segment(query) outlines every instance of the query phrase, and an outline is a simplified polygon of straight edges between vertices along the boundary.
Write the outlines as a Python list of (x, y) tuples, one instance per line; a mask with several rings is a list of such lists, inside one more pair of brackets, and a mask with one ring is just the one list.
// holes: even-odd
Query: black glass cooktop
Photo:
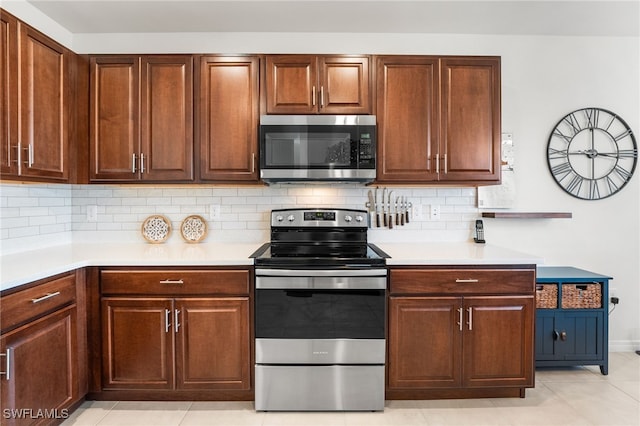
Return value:
[(389, 256), (383, 251), (373, 244), (355, 244), (351, 245), (342, 243), (338, 244), (323, 243), (319, 244), (281, 244), (274, 242), (264, 244), (250, 256), (256, 266), (273, 266), (284, 267), (288, 266), (303, 267), (320, 267), (361, 266), (365, 267), (376, 266), (384, 266)]

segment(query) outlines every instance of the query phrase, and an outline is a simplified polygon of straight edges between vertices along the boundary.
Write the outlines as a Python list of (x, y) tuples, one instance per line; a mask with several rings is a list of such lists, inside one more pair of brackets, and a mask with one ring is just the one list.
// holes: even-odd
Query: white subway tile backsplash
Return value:
[[(168, 217), (178, 237), (169, 239), (166, 243), (182, 243), (179, 233), (180, 224), (187, 215), (197, 214), (203, 216), (209, 225), (208, 241), (261, 243), (269, 239), (270, 210), (277, 208), (308, 207), (339, 207), (367, 209), (368, 195), (375, 188), (356, 184), (336, 185), (300, 185), (286, 184), (258, 187), (212, 187), (201, 185), (164, 186), (124, 185), (77, 185), (11, 184), (1, 183), (0, 188), (0, 225), (3, 253), (31, 248), (56, 242), (81, 241), (143, 241), (140, 232), (141, 223), (150, 215), (159, 213)], [(413, 219), (406, 226), (395, 226), (392, 230), (371, 228), (370, 241), (456, 241), (469, 239), (478, 213), (475, 188), (407, 188), (393, 187), (392, 204), (397, 196), (404, 196), (415, 205), (439, 205), (441, 209), (441, 220), (431, 220), (426, 211), (422, 219)], [(97, 222), (87, 222), (87, 206), (97, 206)], [(219, 219), (211, 219), (209, 213), (210, 205), (218, 205), (221, 209)], [(383, 195), (380, 186), (378, 196)]]

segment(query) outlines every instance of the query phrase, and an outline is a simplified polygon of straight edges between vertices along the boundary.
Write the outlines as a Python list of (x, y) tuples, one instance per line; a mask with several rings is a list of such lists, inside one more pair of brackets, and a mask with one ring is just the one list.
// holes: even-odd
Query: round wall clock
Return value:
[(632, 131), (625, 121), (613, 112), (600, 108), (591, 107), (576, 110), (566, 115), (557, 123), (549, 137), (547, 149), (547, 159), (550, 172), (559, 186), (569, 194), (580, 199), (593, 200), (606, 198), (618, 192), (629, 182), (636, 168), (638, 153), (636, 140)]

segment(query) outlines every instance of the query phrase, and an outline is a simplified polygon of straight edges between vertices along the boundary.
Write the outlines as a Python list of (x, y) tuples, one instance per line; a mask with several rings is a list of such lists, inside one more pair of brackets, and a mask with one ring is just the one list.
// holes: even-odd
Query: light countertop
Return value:
[[(191, 244), (106, 243), (80, 244), (76, 243), (0, 256), (0, 290), (4, 290), (44, 278), (79, 268), (91, 266), (252, 266), (254, 261), (248, 257), (260, 247), (261, 243), (213, 243)], [(376, 245), (392, 257), (386, 260), (388, 265), (442, 265), (537, 264), (544, 263), (541, 258), (495, 246), (463, 242), (445, 243), (435, 242), (433, 243), (382, 243)]]
[(254, 261), (248, 257), (261, 245), (245, 243), (159, 244), (137, 243), (111, 243), (99, 244), (71, 244), (12, 254), (0, 257), (0, 290), (4, 290), (74, 269), (91, 266), (251, 266)]
[(478, 244), (471, 242), (434, 242), (430, 243), (390, 243), (378, 244), (391, 258), (387, 259), (387, 265), (391, 266), (408, 265), (463, 265), (516, 264), (541, 264), (544, 260), (539, 257), (488, 244)]

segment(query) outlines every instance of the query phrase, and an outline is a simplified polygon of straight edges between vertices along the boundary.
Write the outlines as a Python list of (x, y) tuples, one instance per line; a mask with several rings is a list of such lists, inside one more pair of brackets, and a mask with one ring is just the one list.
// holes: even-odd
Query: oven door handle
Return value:
[(369, 277), (373, 276), (380, 277), (387, 277), (387, 270), (382, 268), (364, 269), (353, 269), (331, 270), (308, 270), (286, 269), (270, 269), (260, 268), (255, 270), (255, 276), (288, 277)]

